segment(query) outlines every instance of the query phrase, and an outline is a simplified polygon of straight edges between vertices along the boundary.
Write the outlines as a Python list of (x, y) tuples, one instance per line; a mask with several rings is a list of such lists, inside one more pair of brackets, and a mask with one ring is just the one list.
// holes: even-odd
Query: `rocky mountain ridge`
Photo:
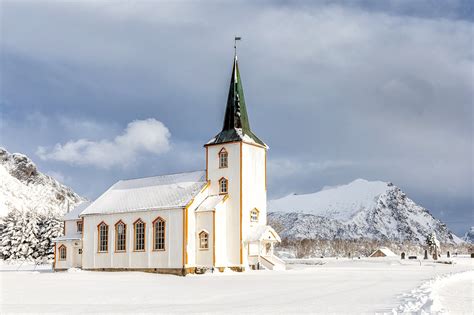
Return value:
[(54, 178), (39, 171), (33, 161), (25, 155), (18, 153), (10, 153), (5, 149), (0, 147), (0, 216), (6, 216), (11, 210), (28, 211), (39, 213), (54, 212), (52, 213), (62, 214), (66, 213), (68, 209), (72, 209), (75, 205), (85, 200), (70, 188), (60, 183)]
[(293, 239), (342, 239), (346, 240), (359, 239), (367, 239), (384, 241), (424, 243), (427, 235), (434, 231), (441, 242), (448, 244), (456, 244), (463, 241), (450, 231), (444, 223), (432, 216), (428, 210), (418, 205), (412, 200), (399, 188), (391, 183), (358, 179), (348, 184), (324, 189), (318, 193), (299, 195), (291, 195), (278, 199), (269, 201), (268, 207), (269, 217), (269, 224), (277, 228), (282, 238)]
[(474, 227), (471, 227), (469, 231), (466, 232), (463, 238), (464, 241), (470, 243), (474, 244)]

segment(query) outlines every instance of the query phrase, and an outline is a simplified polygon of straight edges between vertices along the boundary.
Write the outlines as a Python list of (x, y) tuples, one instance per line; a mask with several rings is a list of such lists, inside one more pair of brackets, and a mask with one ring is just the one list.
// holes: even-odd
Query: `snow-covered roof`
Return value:
[(81, 240), (82, 238), (82, 234), (78, 233), (74, 233), (74, 234), (65, 235), (65, 236), (58, 237), (52, 240), (54, 242), (64, 241)]
[(258, 225), (260, 226), (255, 226), (250, 228), (246, 239), (247, 242), (261, 241), (265, 239), (272, 240), (277, 240), (278, 242), (282, 242), (279, 236), (273, 228), (267, 225)]
[(85, 201), (79, 204), (70, 211), (63, 216), (63, 220), (65, 221), (72, 220), (77, 220), (79, 219), (79, 215), (93, 202), (90, 201)]
[(378, 251), (381, 251), (385, 256), (389, 257), (393, 257), (397, 256), (396, 254), (392, 252), (389, 248), (383, 247), (382, 247), (378, 249), (373, 252), (369, 257), (373, 255)]
[(206, 211), (215, 210), (215, 208), (219, 203), (223, 201), (225, 196), (223, 195), (213, 195), (206, 197), (196, 210), (196, 212), (202, 212)]
[(175, 174), (143, 178), (118, 181), (82, 212), (82, 215), (98, 214), (119, 213), (140, 211), (158, 209), (166, 209), (181, 208), (187, 205), (189, 202), (206, 184), (205, 171), (197, 171), (193, 172)]

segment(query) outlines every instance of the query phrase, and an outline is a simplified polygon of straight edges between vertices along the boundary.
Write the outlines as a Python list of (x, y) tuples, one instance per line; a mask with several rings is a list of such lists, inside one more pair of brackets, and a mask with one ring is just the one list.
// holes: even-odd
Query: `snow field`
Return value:
[(474, 311), (474, 293), (473, 289), (474, 283), (474, 270), (464, 272), (439, 276), (422, 284), (422, 285), (414, 289), (409, 293), (403, 295), (403, 302), (398, 308), (393, 310), (393, 313), (407, 313), (430, 314), (472, 314)]
[[(456, 259), (457, 264), (449, 265), (429, 262), (403, 261), (391, 258), (341, 259), (313, 259), (314, 265), (301, 264), (293, 259), (287, 271), (252, 271), (241, 273), (230, 272), (183, 277), (137, 272), (95, 272), (72, 270), (68, 272), (53, 272), (42, 270), (33, 272), (23, 271), (6, 271), (3, 265), (0, 275), (1, 290), (0, 301), (0, 313), (41, 312), (79, 313), (83, 312), (108, 313), (236, 313), (240, 314), (245, 313), (344, 313), (348, 314), (371, 313), (390, 313), (406, 300), (401, 296), (427, 281), (441, 275), (472, 270), (471, 259)], [(325, 261), (323, 265), (317, 265), (321, 261)]]

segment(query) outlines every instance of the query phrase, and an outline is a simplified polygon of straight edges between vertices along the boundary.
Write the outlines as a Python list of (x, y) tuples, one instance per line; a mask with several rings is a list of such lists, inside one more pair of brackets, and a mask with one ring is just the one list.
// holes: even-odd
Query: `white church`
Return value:
[(118, 181), (93, 202), (81, 204), (64, 216), (65, 227), (64, 236), (55, 240), (55, 251), (54, 270), (63, 270), (74, 267), (89, 270), (117, 271), (126, 270), (135, 270), (182, 275), (208, 269), (222, 271), (227, 268), (236, 271), (251, 269), (263, 269), (280, 270), (285, 268), (285, 263), (273, 254), (274, 243), (280, 242), (280, 238), (273, 228), (267, 225), (267, 208), (266, 157), (268, 146), (251, 132), (237, 60), (235, 56), (222, 131), (205, 144), (206, 170), (192, 172)]

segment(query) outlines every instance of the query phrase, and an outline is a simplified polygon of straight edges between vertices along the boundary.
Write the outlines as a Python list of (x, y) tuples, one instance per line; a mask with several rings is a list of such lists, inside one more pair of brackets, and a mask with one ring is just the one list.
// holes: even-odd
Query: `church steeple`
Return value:
[(227, 103), (222, 131), (207, 143), (207, 145), (237, 141), (253, 142), (266, 147), (266, 144), (262, 141), (251, 131), (246, 107), (242, 83), (239, 71), (237, 55), (235, 55), (234, 58), (232, 74), (229, 89)]

